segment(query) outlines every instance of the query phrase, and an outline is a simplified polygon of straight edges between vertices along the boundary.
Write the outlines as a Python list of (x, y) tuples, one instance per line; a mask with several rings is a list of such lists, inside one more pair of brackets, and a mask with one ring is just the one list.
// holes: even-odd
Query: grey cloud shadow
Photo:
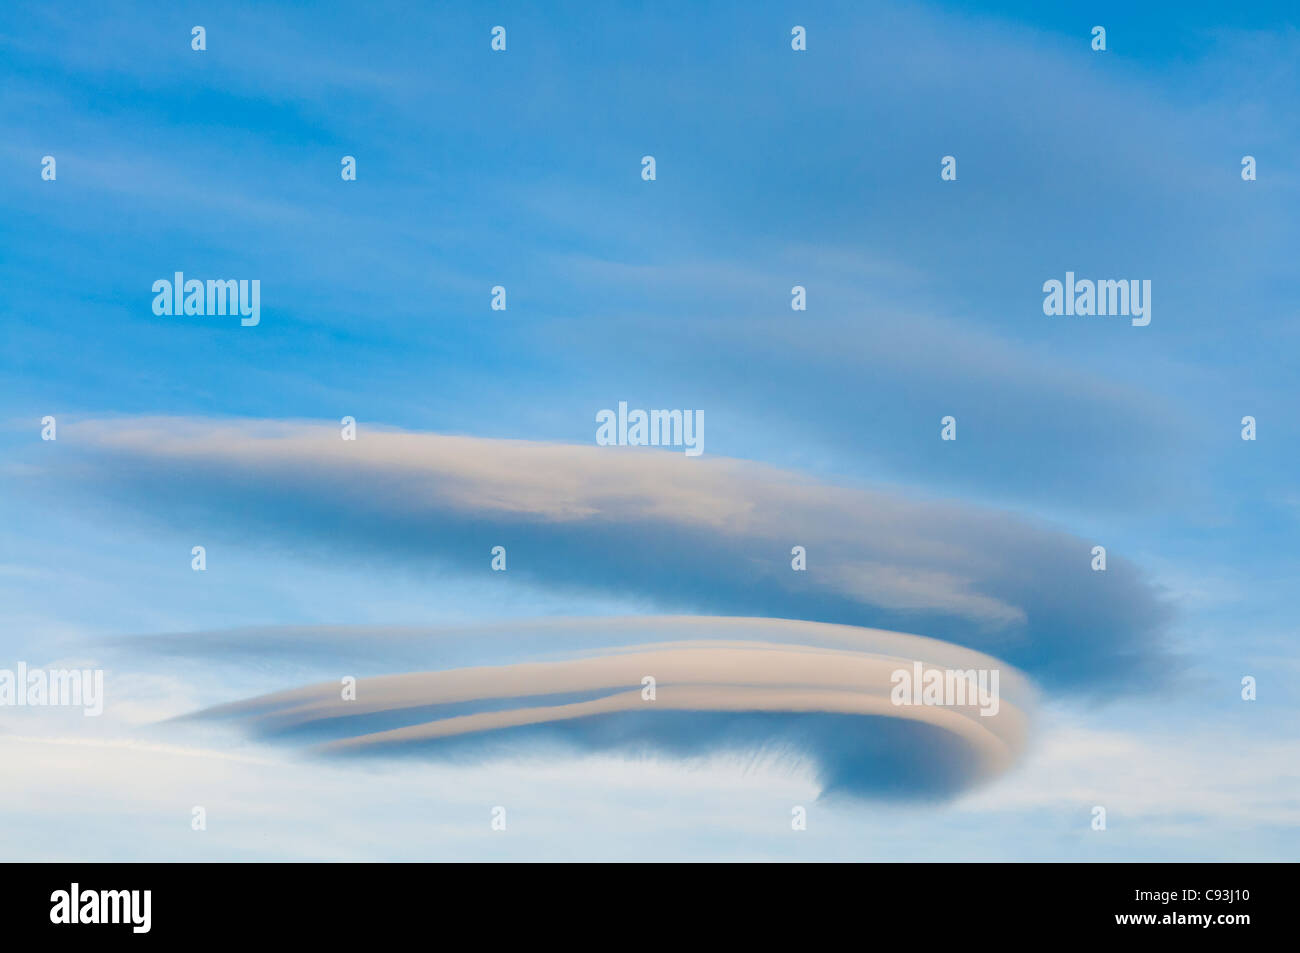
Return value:
[(494, 760), (546, 760), (560, 754), (621, 754), (629, 758), (669, 758), (688, 762), (716, 755), (742, 756), (756, 763), (767, 760), (793, 770), (808, 767), (820, 789), (819, 799), (869, 799), (935, 802), (949, 799), (985, 779), (980, 761), (970, 749), (948, 733), (932, 725), (884, 717), (815, 713), (659, 711), (614, 713), (433, 740), (394, 743), (335, 753), (328, 756), (364, 759), (390, 757), (432, 759), (465, 765)]

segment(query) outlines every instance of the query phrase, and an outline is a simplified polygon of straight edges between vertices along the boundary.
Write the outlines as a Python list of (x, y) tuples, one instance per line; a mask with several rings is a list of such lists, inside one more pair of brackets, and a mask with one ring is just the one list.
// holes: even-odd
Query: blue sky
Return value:
[[(615, 857), (989, 859), (1295, 858), (1297, 803), (1297, 418), (1300, 40), (1294, 7), (1095, 4), (660, 4), (451, 6), (122, 5), (103, 11), (14, 3), (1, 12), (0, 245), (0, 668), (86, 658), (106, 667), (118, 698), (100, 726), (0, 721), (0, 743), (23, 768), (21, 792), (0, 792), (1, 853), (19, 858), (415, 857), (398, 815), (477, 816), (508, 796), (535, 823), (490, 844), (449, 820), (420, 830), (429, 857)], [(824, 804), (800, 842), (780, 819), (819, 791), (802, 767), (581, 751), (453, 765), (410, 759), (341, 768), (244, 736), (179, 737), (158, 719), (334, 676), (339, 651), (246, 653), (199, 634), (243, 626), (443, 626), (567, 616), (671, 614), (789, 617), (913, 632), (987, 652), (1019, 666), (1045, 693), (1033, 743), (1013, 771), (945, 803)], [(502, 515), (480, 499), (419, 510), (395, 455), (359, 471), (293, 455), (306, 429), (273, 439), (265, 469), (211, 429), (220, 421), (334, 427), (343, 415), (418, 451), (440, 493), (459, 487), (437, 435), (482, 438), (474, 459), (501, 459), (506, 498), (533, 501), (537, 489), (501, 440), (584, 449), (536, 480), (556, 494), (578, 477), (632, 479), (592, 453), (595, 412), (624, 400), (634, 407), (703, 408), (708, 423), (703, 469), (646, 450), (629, 494), (675, 510), (655, 520), (602, 485), (582, 489), (607, 524)], [(153, 315), (151, 284), (173, 274), (261, 279), (262, 322)], [(1043, 315), (1042, 283), (1065, 275), (1152, 281), (1152, 322)], [(684, 488), (749, 504), (760, 516), (716, 525), (671, 494)], [(806, 589), (779, 572), (798, 533), (816, 540)], [(190, 632), (204, 649), (180, 660), (128, 637)], [(187, 818), (198, 799), (230, 805), (199, 841)], [(521, 638), (467, 663), (513, 664), (532, 656)], [(487, 549), (512, 539), (506, 578), (489, 572)], [(1106, 545), (1112, 566), (1102, 581), (1086, 568), (1091, 545)], [(294, 815), (294, 792), (322, 785), (335, 793)], [(195, 457), (175, 442), (186, 420), (205, 435)], [(1103, 835), (1087, 828), (1094, 803), (1118, 818)], [(190, 571), (190, 546), (208, 546), (209, 571)], [(136, 776), (161, 793), (135, 811)], [(1244, 674), (1259, 677), (1259, 701), (1239, 700)], [(808, 288), (808, 311), (790, 311), (792, 285)], [(59, 441), (39, 440), (44, 415), (59, 419)], [(945, 414), (958, 418), (958, 441), (938, 439)], [(792, 25), (808, 28), (808, 50), (790, 50)], [(357, 157), (357, 181), (340, 180), (341, 156)], [(509, 31), (504, 54), (488, 48), (496, 23)], [(492, 286), (508, 288), (508, 310), (490, 310)], [(940, 181), (943, 155), (957, 157), (957, 181)], [(1093, 25), (1107, 27), (1107, 51), (1089, 49)], [(1240, 439), (1242, 416), (1257, 418), (1258, 440)], [(207, 50), (190, 50), (193, 25), (206, 26)], [(1257, 158), (1258, 180), (1241, 180), (1242, 156)], [(123, 427), (146, 435), (131, 447), (113, 443)], [(42, 156), (57, 158), (57, 180), (41, 180)], [(656, 181), (639, 176), (644, 154), (656, 156)]]

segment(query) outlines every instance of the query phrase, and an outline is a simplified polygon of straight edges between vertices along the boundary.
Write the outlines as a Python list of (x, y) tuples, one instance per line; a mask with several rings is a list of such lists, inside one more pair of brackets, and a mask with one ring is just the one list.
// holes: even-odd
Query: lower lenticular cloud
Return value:
[[(318, 653), (349, 643), (384, 654), (441, 656), (447, 643), (539, 636), (538, 647), (570, 637), (566, 658), (547, 660), (333, 680), (207, 709), (193, 718), (234, 718), (262, 736), (309, 743), (325, 754), (375, 754), (482, 759), (576, 749), (695, 758), (721, 753), (775, 757), (809, 766), (825, 794), (908, 797), (947, 796), (1007, 770), (1024, 749), (1033, 692), (1020, 674), (995, 658), (937, 640), (891, 632), (786, 620), (659, 617), (654, 618), (549, 620), (490, 627), (372, 634), (366, 630), (333, 631), (317, 645)], [(229, 634), (185, 637), (185, 650), (202, 656), (207, 646), (227, 659), (233, 645)], [(276, 630), (262, 630), (246, 644), (266, 652), (278, 649)], [(286, 641), (303, 648), (312, 642), (310, 633), (294, 629)], [(629, 645), (652, 630), (673, 641)], [(920, 673), (933, 692), (904, 691)], [(155, 648), (175, 649), (177, 642), (153, 639)]]
[[(750, 461), (632, 448), (564, 445), (410, 432), (362, 426), (355, 440), (342, 440), (339, 427), (319, 423), (179, 418), (124, 418), (67, 424), (59, 443), (66, 456), (41, 477), (118, 504), (116, 511), (178, 521), (217, 539), (240, 535), (297, 550), (305, 544), (336, 559), (376, 555), (404, 565), (431, 563), (445, 573), (482, 574), (493, 546), (508, 549), (510, 576), (558, 592), (636, 598), (666, 611), (796, 618), (915, 631), (995, 653), (1051, 686), (1092, 689), (1158, 676), (1166, 608), (1133, 564), (1112, 550), (1106, 572), (1091, 571), (1091, 549), (1097, 543), (992, 507), (916, 498), (899, 490), (835, 486)], [(791, 568), (794, 547), (806, 553), (806, 570)]]

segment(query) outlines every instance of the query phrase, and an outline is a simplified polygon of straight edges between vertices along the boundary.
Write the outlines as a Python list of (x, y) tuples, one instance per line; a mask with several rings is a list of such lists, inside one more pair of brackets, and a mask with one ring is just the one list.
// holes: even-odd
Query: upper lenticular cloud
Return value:
[[(909, 797), (948, 795), (1007, 770), (1023, 751), (1033, 693), (1021, 675), (995, 658), (925, 637), (782, 619), (657, 618), (548, 620), (510, 624), (514, 634), (539, 631), (545, 639), (571, 629), (588, 648), (579, 654), (552, 660), (386, 675), (350, 681), (344, 678), (208, 709), (197, 718), (234, 717), (263, 735), (311, 740), (327, 753), (376, 753), (485, 758), (570, 749), (662, 754), (692, 758), (723, 752), (767, 754), (810, 765), (824, 792)], [(951, 686), (976, 673), (993, 674), (994, 697), (905, 697), (897, 688), (914, 670)], [(426, 642), (430, 656), (440, 655), (444, 642), (478, 640), (484, 631), (471, 627), (425, 639), (412, 632), (402, 638)], [(190, 651), (226, 653), (227, 641), (199, 635), (187, 638)], [(628, 645), (652, 628), (673, 641)], [(371, 641), (361, 629), (351, 636), (360, 645)], [(337, 649), (339, 632), (319, 647)], [(262, 632), (274, 644), (274, 630)]]
[[(79, 487), (158, 514), (185, 508), (189, 521), (217, 537), (230, 532), (256, 533), (265, 542), (320, 541), (340, 557), (359, 550), (404, 562), (432, 561), (467, 574), (484, 572), (493, 546), (508, 548), (510, 574), (557, 589), (648, 598), (666, 610), (774, 616), (914, 630), (996, 653), (1042, 680), (1063, 687), (1096, 687), (1156, 676), (1166, 609), (1135, 568), (1112, 550), (1106, 572), (1090, 571), (1092, 541), (988, 507), (913, 498), (900, 490), (839, 487), (748, 461), (636, 448), (575, 446), (406, 432), (361, 426), (356, 440), (341, 440), (338, 427), (316, 423), (129, 417), (69, 424), (65, 446), (88, 453), (88, 467), (63, 462), (51, 478), (77, 479)], [(793, 571), (790, 554), (797, 545), (806, 553), (806, 571)]]

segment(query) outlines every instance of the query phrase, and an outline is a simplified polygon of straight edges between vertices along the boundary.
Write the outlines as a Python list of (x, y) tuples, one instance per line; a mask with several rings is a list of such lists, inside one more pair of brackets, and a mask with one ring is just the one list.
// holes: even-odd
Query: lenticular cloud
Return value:
[[(310, 745), (321, 754), (406, 756), (466, 759), (550, 757), (567, 749), (694, 759), (729, 753), (777, 758), (810, 769), (826, 795), (945, 797), (1008, 769), (1024, 749), (1032, 690), (1018, 673), (991, 656), (933, 639), (859, 627), (782, 620), (692, 617), (517, 622), (489, 628), (381, 631), (331, 629), (318, 647), (356, 643), (393, 657), (440, 656), (458, 641), (528, 643), (532, 636), (567, 647), (540, 660), (359, 677), (353, 687), (346, 677), (207, 709), (193, 718), (234, 718), (261, 735)], [(964, 673), (973, 689), (965, 697), (902, 695), (899, 687), (920, 673)], [(974, 691), (976, 673), (993, 673), (991, 693)], [(312, 635), (299, 628), (285, 641), (305, 648)], [(260, 651), (276, 640), (275, 630), (258, 630)], [(224, 654), (232, 648), (228, 633), (215, 639)], [(661, 641), (638, 641), (653, 630)], [(188, 638), (192, 650), (204, 640)]]
[[(399, 567), (435, 568), (441, 574), (482, 578), (490, 548), (508, 543), (511, 579), (561, 596), (633, 599), (663, 611), (803, 619), (922, 632), (999, 655), (1053, 689), (1113, 691), (1135, 680), (1148, 684), (1168, 671), (1162, 642), (1169, 608), (1138, 568), (1112, 553), (1105, 573), (1090, 570), (1092, 541), (986, 506), (915, 498), (901, 487), (842, 487), (744, 460), (627, 448), (539, 443), (370, 428), (355, 442), (323, 423), (185, 418), (124, 418), (65, 424), (69, 458), (36, 466), (33, 482), (63, 481), (70, 495), (83, 494), (97, 515), (107, 506), (124, 517), (203, 526), (217, 543), (311, 549), (340, 564), (377, 558)], [(807, 572), (793, 572), (790, 557), (796, 542), (808, 553)]]

